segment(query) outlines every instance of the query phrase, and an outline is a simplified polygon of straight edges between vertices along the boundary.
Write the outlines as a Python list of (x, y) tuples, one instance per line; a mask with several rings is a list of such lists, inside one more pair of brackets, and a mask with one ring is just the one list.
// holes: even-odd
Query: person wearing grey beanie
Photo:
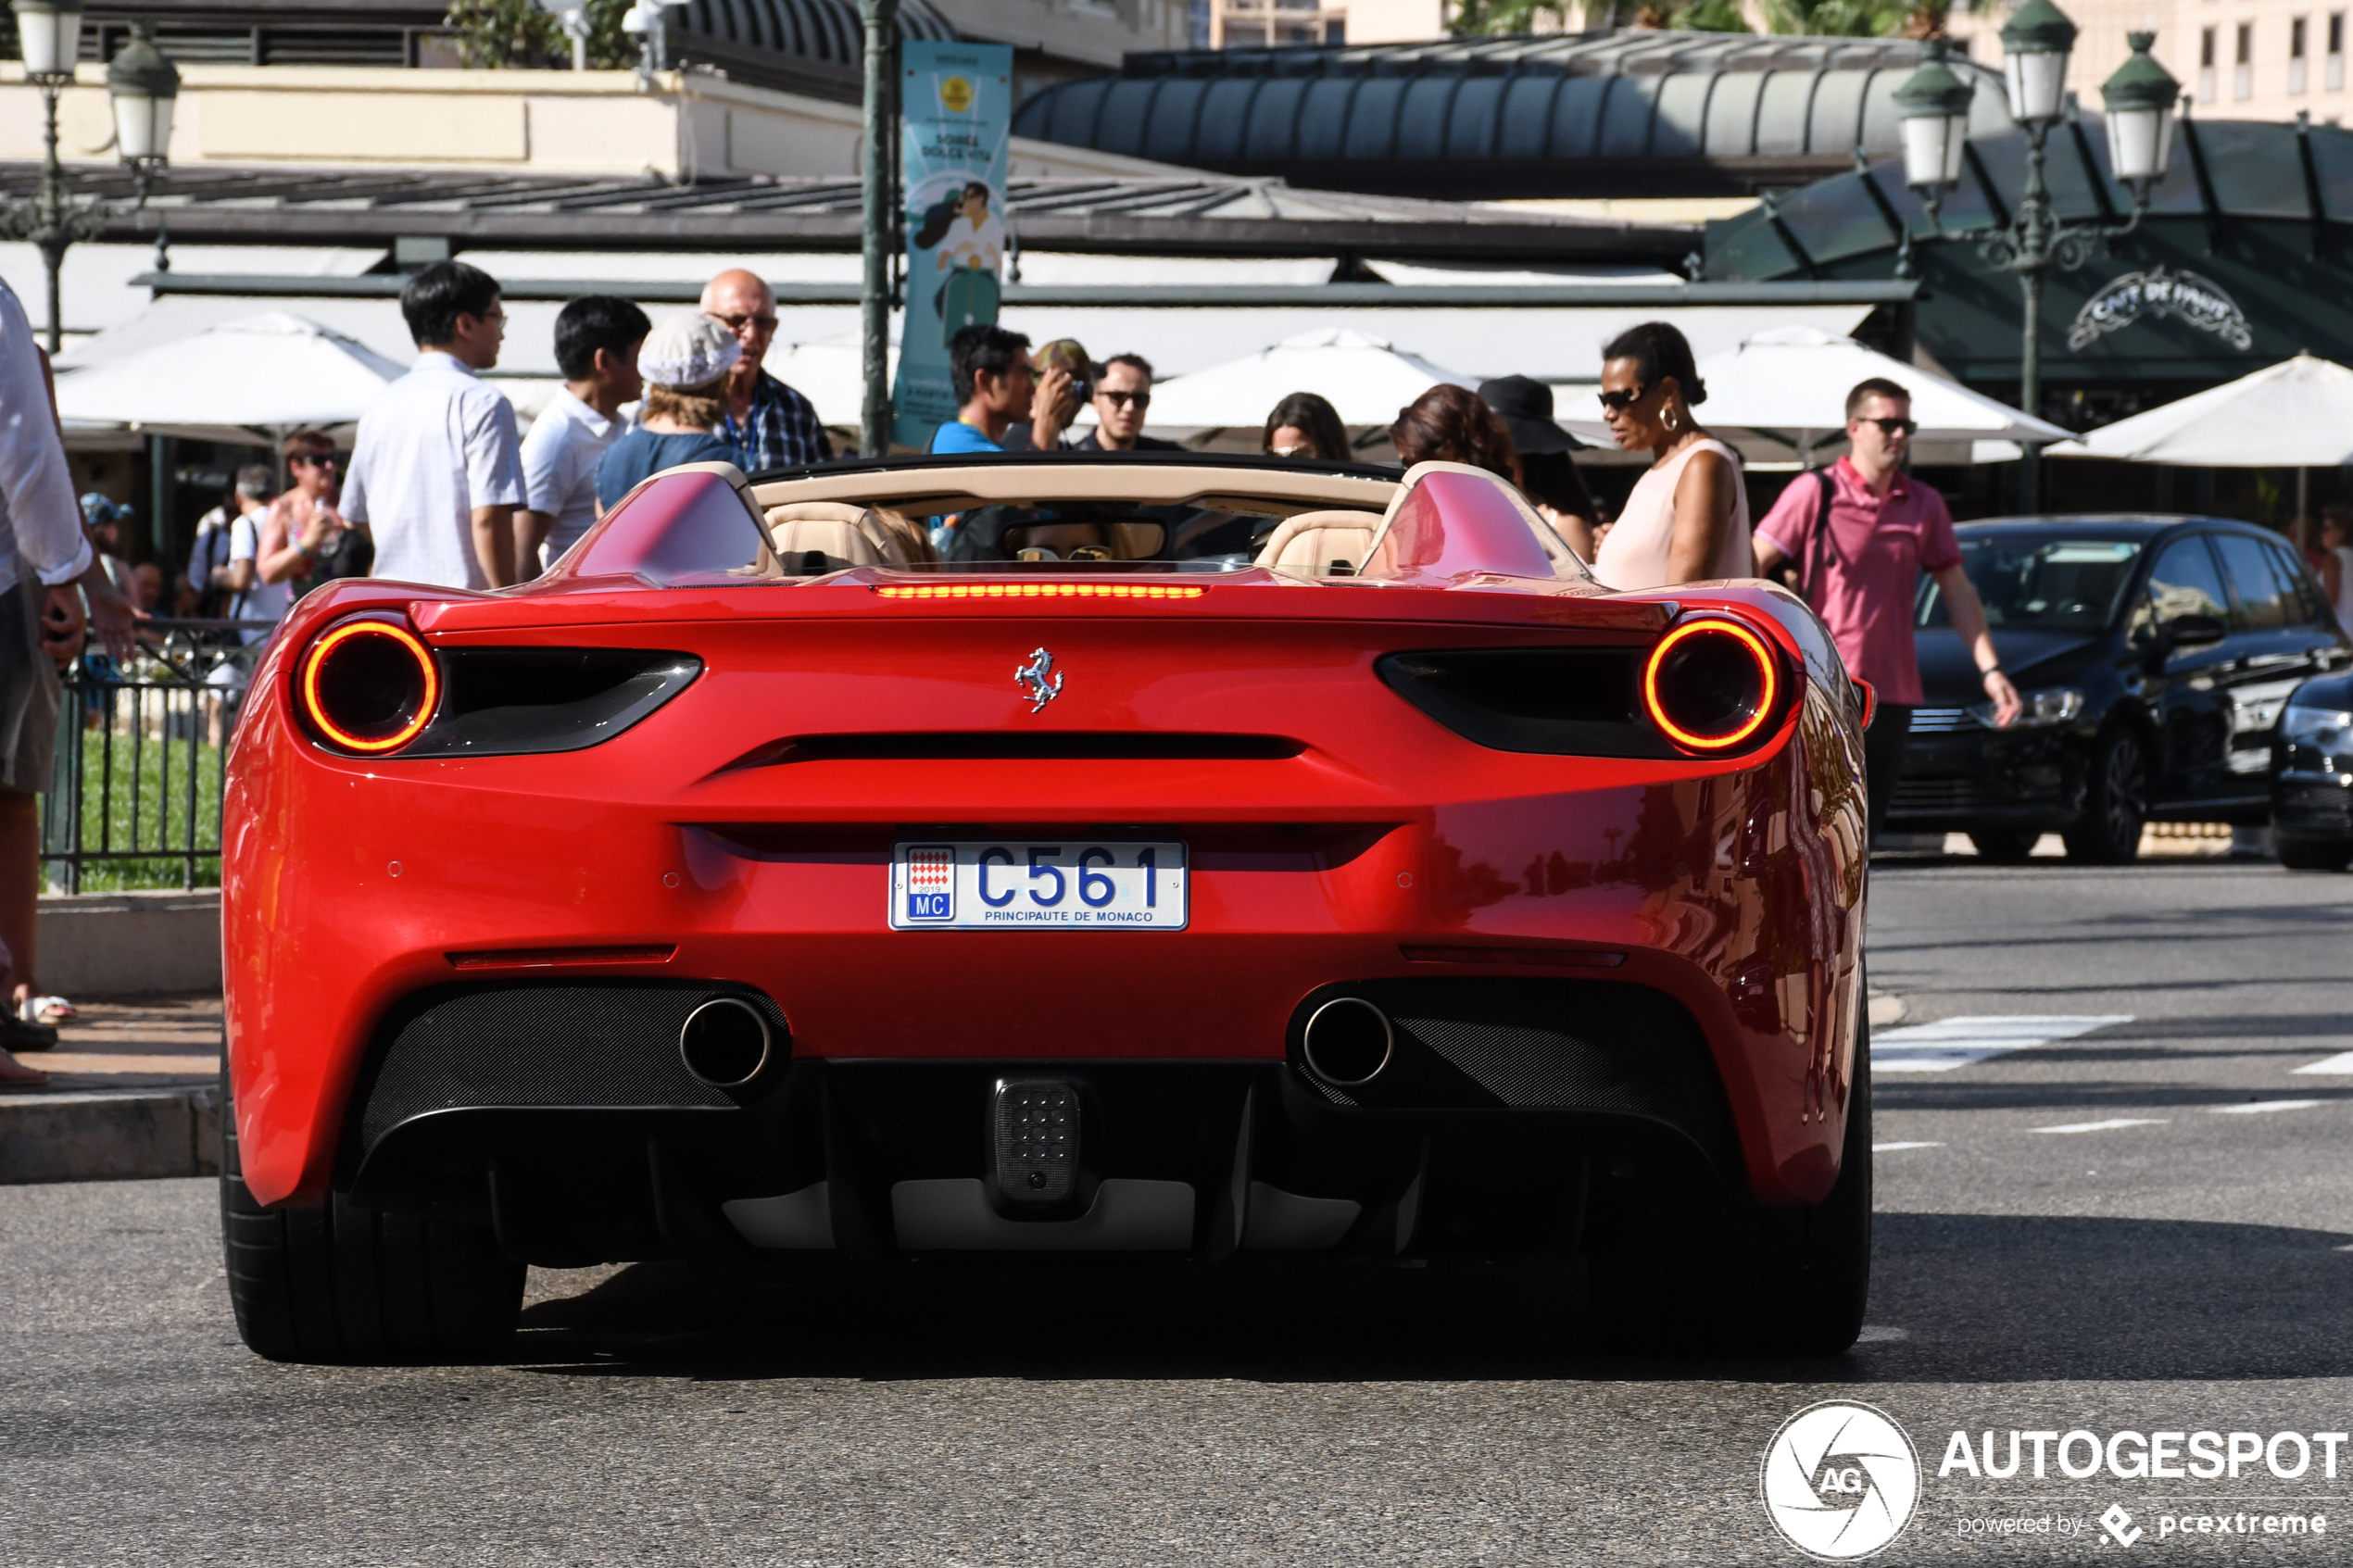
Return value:
[(613, 443), (599, 461), (595, 475), (600, 516), (650, 474), (685, 464), (719, 461), (744, 466), (744, 455), (716, 433), (725, 414), (725, 380), (743, 351), (735, 336), (707, 316), (677, 315), (656, 325), (639, 348), (637, 368), (646, 386), (641, 422)]

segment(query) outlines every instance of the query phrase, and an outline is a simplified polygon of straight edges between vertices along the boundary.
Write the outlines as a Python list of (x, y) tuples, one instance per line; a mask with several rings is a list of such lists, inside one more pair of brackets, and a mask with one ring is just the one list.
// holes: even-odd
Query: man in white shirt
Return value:
[(200, 518), (180, 589), (194, 599), (195, 614), (206, 618), (237, 619), (243, 596), (253, 585), (254, 571), (237, 566), (235, 523), (260, 514), (274, 493), (271, 470), (263, 465), (249, 465), (239, 470), (226, 501)]
[(401, 308), (421, 354), (410, 372), (390, 385), (362, 418), (340, 503), (346, 520), (370, 526), (375, 545), (374, 576), (479, 591), (517, 582), (515, 513), (524, 502), (515, 414), (505, 397), (478, 378), (497, 363), (506, 322), (496, 279), (463, 262), (443, 261), (418, 271), (402, 288)]
[(566, 304), (555, 325), (555, 358), (567, 382), (535, 420), (520, 451), (527, 502), (517, 521), (520, 573), (527, 578), (554, 564), (593, 524), (598, 515), (595, 477), (598, 461), (621, 433), (619, 409), (640, 396), (644, 385), (636, 368), (637, 350), (650, 331), (650, 321), (636, 305), (614, 295), (587, 295)]
[(0, 946), (5, 946), (6, 1007), (0, 1010), (0, 1087), (38, 1087), (46, 1076), (18, 1062), (8, 1049), (45, 1048), (56, 1042), (56, 1030), (19, 1020), (17, 1010), (33, 993), (33, 942), (40, 876), (39, 794), (48, 791), (60, 698), (57, 663), (78, 658), (85, 636), (83, 595), (103, 638), (117, 662), (128, 661), (134, 610), (111, 584), (84, 535), (47, 383), (46, 368), (21, 305), (5, 282), (0, 282)]

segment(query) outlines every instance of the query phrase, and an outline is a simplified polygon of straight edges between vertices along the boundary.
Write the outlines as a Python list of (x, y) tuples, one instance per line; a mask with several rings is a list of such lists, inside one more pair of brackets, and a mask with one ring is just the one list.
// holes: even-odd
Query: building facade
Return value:
[[(2158, 36), (2153, 54), (2190, 94), (2194, 113), (2203, 118), (2285, 121), (2306, 112), (2315, 123), (2344, 124), (2353, 105), (2346, 68), (2348, 24), (2348, 0), (2062, 0), (2062, 7), (2081, 31), (2070, 64), (2070, 84), (2085, 108), (2098, 108), (2100, 85), (2127, 57), (2126, 32), (2152, 30)], [(1972, 13), (1953, 10), (1949, 30), (1981, 63), (1998, 66), (2001, 56), (1999, 31), (2013, 6), (2005, 3)]]

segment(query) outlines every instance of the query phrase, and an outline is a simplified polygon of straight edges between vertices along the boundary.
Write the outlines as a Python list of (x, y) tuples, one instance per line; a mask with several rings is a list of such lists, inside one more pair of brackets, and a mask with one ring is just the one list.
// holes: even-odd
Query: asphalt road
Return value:
[[(1873, 884), (1873, 984), (1908, 997), (1912, 1024), (1960, 1018), (2131, 1019), (1947, 1071), (1879, 1077), (1879, 1246), (1867, 1342), (1831, 1363), (1606, 1360), (1581, 1347), (1551, 1282), (1414, 1273), (1267, 1285), (931, 1273), (889, 1294), (838, 1278), (742, 1289), (665, 1267), (535, 1275), (517, 1359), (491, 1367), (356, 1371), (269, 1366), (237, 1346), (221, 1288), (211, 1184), (167, 1182), (0, 1189), (0, 1563), (1509, 1563), (1803, 1562), (1772, 1530), (1758, 1497), (1760, 1459), (1783, 1421), (1817, 1399), (1868, 1400), (1906, 1429), (1925, 1465), (1917, 1514), (1878, 1562), (1988, 1562), (2134, 1557), (2353, 1563), (2353, 1443), (2288, 1480), (2246, 1459), (2236, 1480), (2070, 1478), (1943, 1475), (1952, 1433), (2029, 1431), (2092, 1433), (2130, 1465), (2134, 1432), (2246, 1432), (2292, 1470), (2296, 1449), (2271, 1436), (2353, 1429), (2353, 1076), (2296, 1072), (2353, 1047), (2353, 880), (2209, 861), (2100, 871), (1882, 864)], [(2174, 1534), (2183, 1516), (2239, 1520), (2259, 1534)], [(2262, 1535), (2261, 1521), (2319, 1514), (2326, 1535)], [(2132, 1515), (2125, 1549), (2095, 1522), (2113, 1503)], [(2026, 1533), (1963, 1535), (1968, 1521), (2007, 1520)]]

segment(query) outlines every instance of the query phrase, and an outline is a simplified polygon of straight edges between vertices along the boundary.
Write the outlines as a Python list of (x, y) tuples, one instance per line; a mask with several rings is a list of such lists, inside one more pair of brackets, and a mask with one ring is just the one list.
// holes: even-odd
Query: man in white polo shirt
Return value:
[(553, 565), (598, 520), (595, 475), (599, 460), (623, 431), (618, 410), (640, 397), (643, 386), (636, 366), (638, 350), (652, 328), (644, 312), (630, 301), (613, 295), (588, 295), (570, 301), (557, 318), (554, 346), (558, 368), (566, 380), (536, 419), (521, 446), (527, 501), (518, 519), (519, 571), (526, 579)]
[(372, 576), (479, 591), (517, 582), (516, 510), (525, 502), (515, 417), (508, 399), (477, 376), (497, 364), (506, 322), (496, 279), (464, 262), (444, 260), (410, 277), (401, 292), (401, 309), (421, 354), (412, 370), (390, 385), (362, 418), (340, 501), (344, 517), (370, 528), (376, 547)]

